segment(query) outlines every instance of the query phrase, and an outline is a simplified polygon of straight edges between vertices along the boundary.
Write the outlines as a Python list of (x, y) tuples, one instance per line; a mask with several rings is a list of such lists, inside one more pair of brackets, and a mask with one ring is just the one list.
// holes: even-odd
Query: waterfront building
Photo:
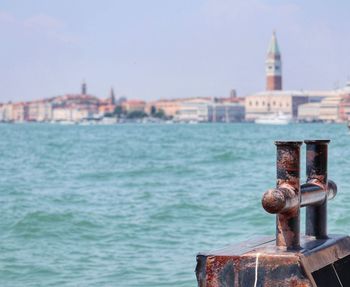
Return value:
[(181, 103), (179, 109), (177, 112), (175, 116), (175, 120), (181, 122), (208, 122), (209, 117), (209, 113), (208, 106), (211, 102), (211, 100), (210, 99), (202, 98), (198, 98), (196, 99), (189, 100), (182, 102)]
[(20, 102), (18, 103), (14, 103), (13, 105), (13, 109), (12, 114), (13, 118), (12, 120), (16, 122), (23, 122), (27, 120), (28, 116), (28, 107), (25, 102)]
[(302, 92), (294, 91), (266, 91), (247, 96), (245, 102), (246, 120), (252, 121), (266, 115), (276, 113), (276, 114), (282, 112), (282, 113), (295, 118), (297, 117), (298, 107), (299, 105), (310, 102), (308, 96)]
[(0, 108), (0, 121), (3, 122), (12, 122), (14, 120), (13, 115), (13, 104), (11, 103), (5, 103), (7, 104), (2, 104)]
[(281, 55), (278, 44), (276, 34), (274, 31), (273, 33), (268, 50), (266, 62), (266, 91), (282, 90), (282, 64)]
[(101, 115), (112, 114), (114, 111), (116, 107), (116, 101), (114, 92), (113, 88), (111, 88), (110, 95), (107, 99), (103, 100), (100, 100), (99, 106), (98, 109), (99, 115)]
[[(323, 105), (325, 110), (327, 109), (326, 105), (322, 103), (323, 99), (329, 98), (331, 102), (333, 98), (339, 96), (339, 91), (335, 90), (315, 91), (289, 91), (266, 91), (247, 96), (245, 101), (246, 113), (245, 120), (252, 121), (264, 115), (282, 113), (292, 117), (295, 119), (299, 118), (299, 112), (300, 110), (303, 114), (300, 119), (303, 120), (308, 117), (317, 120), (315, 117), (317, 113), (316, 111), (311, 111), (311, 109), (316, 109), (318, 105), (308, 105), (304, 106), (299, 109), (299, 105), (302, 105), (310, 103), (321, 103), (319, 107), (321, 110)], [(335, 112), (335, 110), (329, 111), (324, 110), (326, 114)], [(318, 112), (320, 118), (318, 119), (322, 120), (321, 111)], [(335, 114), (332, 118), (336, 118)]]
[(141, 100), (127, 100), (121, 103), (122, 107), (127, 113), (136, 112), (145, 112), (146, 102)]
[(52, 120), (57, 122), (64, 121), (71, 121), (72, 117), (71, 114), (71, 110), (66, 107), (54, 107), (52, 113)]
[(185, 100), (178, 99), (173, 99), (169, 100), (160, 100), (156, 101), (148, 102), (145, 107), (145, 110), (147, 114), (151, 114), (152, 107), (156, 109), (156, 111), (158, 111), (162, 110), (167, 117), (174, 117), (177, 113), (180, 108), (180, 103)]
[(344, 88), (338, 89), (333, 91), (331, 95), (323, 98), (320, 104), (320, 120), (328, 122), (339, 122), (348, 121), (350, 114), (350, 83), (348, 82)]
[(350, 94), (347, 94), (342, 96), (342, 100), (339, 104), (339, 121), (349, 121), (350, 119)]
[(208, 122), (221, 122), (226, 123), (239, 122), (243, 120), (244, 120), (245, 112), (245, 108), (243, 104), (230, 102), (220, 103), (215, 102), (208, 105)]
[(99, 109), (100, 101), (97, 97), (87, 94), (87, 88), (86, 83), (83, 83), (82, 88), (81, 94), (69, 94), (62, 96), (55, 97), (51, 100), (52, 110), (52, 121), (72, 121), (77, 122), (88, 118), (93, 117), (99, 113)]
[(298, 106), (298, 120), (306, 122), (312, 122), (319, 121), (320, 119), (320, 109), (321, 103), (319, 102), (312, 102), (308, 103), (302, 104)]
[(78, 122), (82, 121), (86, 119), (92, 118), (95, 114), (90, 111), (86, 109), (80, 109), (72, 106), (70, 107), (57, 107), (53, 109), (52, 118), (53, 121), (60, 122)]
[(340, 120), (339, 114), (340, 104), (342, 100), (342, 96), (340, 94), (331, 97), (327, 97), (322, 100), (320, 104), (320, 120), (327, 122), (339, 122)]
[(205, 98), (198, 98), (196, 99), (188, 100), (181, 103), (180, 107), (175, 116), (175, 120), (181, 122), (226, 122), (226, 123), (242, 121), (244, 118), (244, 104), (237, 102), (226, 102), (222, 99), (228, 99), (226, 98), (215, 99)]
[(145, 110), (147, 114), (151, 114), (152, 107), (153, 108), (155, 108), (157, 112), (158, 111), (162, 110), (167, 117), (169, 117), (173, 118), (177, 114), (181, 107), (182, 103), (186, 103), (186, 102), (198, 99), (205, 99), (210, 100), (210, 98), (207, 98), (199, 97), (197, 98), (187, 98), (167, 99), (163, 99), (155, 101), (149, 102), (146, 105)]
[(28, 112), (27, 116), (26, 121), (35, 121), (40, 122), (47, 121), (51, 120), (52, 116), (52, 106), (49, 98), (44, 100), (40, 100), (28, 102), (27, 105)]

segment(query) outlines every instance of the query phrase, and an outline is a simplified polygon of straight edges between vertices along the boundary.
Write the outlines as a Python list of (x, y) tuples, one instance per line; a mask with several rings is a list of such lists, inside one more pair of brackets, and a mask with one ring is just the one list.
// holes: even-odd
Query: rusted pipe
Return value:
[[(329, 140), (305, 140), (306, 146), (306, 167), (307, 183), (316, 184), (322, 187), (327, 186), (327, 170), (328, 150), (328, 146)], [(306, 235), (314, 236), (319, 239), (327, 238), (327, 202), (326, 198), (317, 205), (306, 206)]]
[[(283, 213), (289, 212), (289, 210), (295, 208), (298, 202), (293, 195), (295, 193), (291, 190), (286, 190), (286, 188), (279, 187), (278, 189), (270, 189), (263, 194), (262, 204), (264, 209), (268, 212), (272, 214)], [(300, 189), (301, 193), (301, 199), (300, 206), (303, 207), (311, 205), (318, 205), (322, 204), (326, 200), (330, 200), (335, 197), (337, 192), (337, 188), (336, 184), (332, 180), (328, 180), (326, 191), (322, 185), (314, 183), (306, 183), (301, 185)]]
[(301, 207), (303, 207), (313, 205), (320, 205), (326, 200), (330, 200), (334, 198), (336, 196), (337, 192), (337, 186), (334, 181), (330, 180), (328, 180), (326, 187), (326, 191), (322, 185), (317, 184), (309, 182), (301, 185)]
[(288, 198), (290, 205), (287, 212), (277, 214), (276, 231), (276, 245), (279, 247), (288, 249), (288, 250), (300, 248), (300, 147), (303, 142), (295, 141), (276, 141), (275, 144), (277, 147), (277, 188), (283, 197)]

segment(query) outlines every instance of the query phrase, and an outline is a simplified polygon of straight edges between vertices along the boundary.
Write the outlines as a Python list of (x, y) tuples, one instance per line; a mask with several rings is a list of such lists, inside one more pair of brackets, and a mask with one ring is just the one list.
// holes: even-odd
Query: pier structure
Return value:
[[(327, 177), (328, 149), (329, 140), (305, 140), (306, 148), (306, 171), (307, 179), (305, 183), (300, 184), (300, 151), (303, 141), (279, 141), (275, 142), (277, 149), (277, 169), (276, 187), (268, 190), (264, 194), (262, 200), (263, 207), (268, 213), (276, 214), (276, 233), (274, 237), (265, 237), (247, 241), (242, 243), (228, 246), (220, 250), (197, 254), (197, 261), (196, 274), (199, 287), (222, 287), (226, 286), (241, 287), (271, 287), (275, 286), (284, 287), (339, 287), (350, 286), (350, 237), (346, 235), (330, 235), (327, 231), (327, 203), (337, 195), (337, 185)], [(306, 207), (305, 235), (300, 235), (300, 207)]]

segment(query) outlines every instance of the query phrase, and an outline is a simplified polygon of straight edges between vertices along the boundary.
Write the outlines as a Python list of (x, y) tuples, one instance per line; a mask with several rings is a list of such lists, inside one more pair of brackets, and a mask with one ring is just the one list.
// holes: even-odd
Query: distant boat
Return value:
[(285, 114), (281, 112), (277, 112), (279, 113), (270, 114), (262, 116), (261, 117), (256, 119), (255, 122), (257, 124), (280, 125), (286, 125), (290, 123), (292, 119), (291, 118), (290, 116)]

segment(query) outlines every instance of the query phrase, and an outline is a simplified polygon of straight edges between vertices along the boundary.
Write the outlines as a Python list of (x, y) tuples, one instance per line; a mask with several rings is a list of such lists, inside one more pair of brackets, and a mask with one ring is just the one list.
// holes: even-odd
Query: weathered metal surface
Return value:
[(300, 245), (300, 166), (300, 147), (303, 142), (285, 142), (277, 141), (275, 143), (277, 147), (277, 189), (281, 188), (280, 191), (290, 203), (287, 211), (277, 214), (276, 229), (276, 244), (278, 247), (290, 249), (298, 249)]
[(304, 239), (303, 248), (301, 252), (304, 256), (300, 258), (304, 269), (311, 273), (324, 267), (350, 254), (350, 236), (335, 235), (331, 235), (326, 239), (316, 239), (310, 236), (305, 236)]
[[(306, 140), (306, 168), (307, 182), (318, 185), (326, 190), (327, 182), (327, 172), (328, 150), (328, 146), (329, 140)], [(324, 199), (320, 204), (307, 206), (306, 209), (306, 235), (314, 236), (317, 238), (327, 238), (327, 199)]]
[(307, 183), (301, 185), (301, 207), (304, 207), (310, 205), (316, 205), (321, 204), (326, 200), (330, 200), (334, 198), (336, 196), (337, 192), (337, 185), (332, 180), (328, 180), (326, 187), (326, 190), (324, 189), (325, 185), (320, 185), (311, 181)]
[[(350, 255), (350, 237), (346, 236), (331, 236), (327, 239), (316, 239), (310, 236), (303, 236), (301, 240), (301, 249), (297, 251), (288, 251), (281, 249), (276, 246), (274, 241), (260, 240), (261, 244), (248, 251), (243, 249), (245, 252), (241, 254), (236, 246), (230, 246), (216, 251), (198, 255), (196, 273), (199, 287), (224, 287), (228, 286), (241, 287), (247, 287), (256, 286), (263, 287), (316, 286), (312, 273)], [(245, 244), (240, 244), (244, 249)]]
[(235, 286), (244, 287), (257, 286), (261, 287), (284, 286), (293, 286), (304, 287), (312, 285), (304, 273), (300, 264), (299, 257), (293, 254), (284, 255), (268, 254), (252, 252), (237, 257), (229, 256), (216, 256), (214, 255), (206, 257), (200, 256), (197, 259), (199, 265), (205, 263), (205, 269), (202, 269), (202, 272), (197, 272), (197, 278), (203, 278), (198, 281), (200, 287), (218, 287)]
[[(315, 205), (322, 204), (326, 199), (329, 200), (333, 199), (337, 193), (337, 188), (336, 184), (329, 179), (326, 186), (326, 190), (323, 185), (318, 184), (311, 181), (307, 183), (301, 185), (300, 189), (301, 193), (301, 198), (300, 207), (304, 207), (310, 205)], [(264, 193), (262, 201), (263, 208), (268, 212), (274, 214), (286, 212), (291, 208), (294, 208), (298, 203), (296, 199), (292, 190), (285, 189), (281, 188), (275, 189), (270, 189)]]
[[(196, 274), (199, 287), (251, 287), (290, 287), (338, 287), (350, 286), (350, 236), (328, 236), (326, 223), (327, 201), (336, 195), (337, 188), (335, 183), (327, 180), (327, 148), (328, 140), (319, 140), (317, 141), (304, 141), (307, 145), (307, 182), (300, 187), (300, 150), (301, 142), (276, 142), (277, 150), (277, 187), (269, 190), (263, 195), (262, 204), (269, 213), (277, 213), (275, 241), (268, 237), (257, 241), (247, 241), (239, 245), (229, 246), (223, 249), (208, 253), (198, 254)], [(307, 207), (306, 235), (300, 238), (300, 209), (302, 205)]]

